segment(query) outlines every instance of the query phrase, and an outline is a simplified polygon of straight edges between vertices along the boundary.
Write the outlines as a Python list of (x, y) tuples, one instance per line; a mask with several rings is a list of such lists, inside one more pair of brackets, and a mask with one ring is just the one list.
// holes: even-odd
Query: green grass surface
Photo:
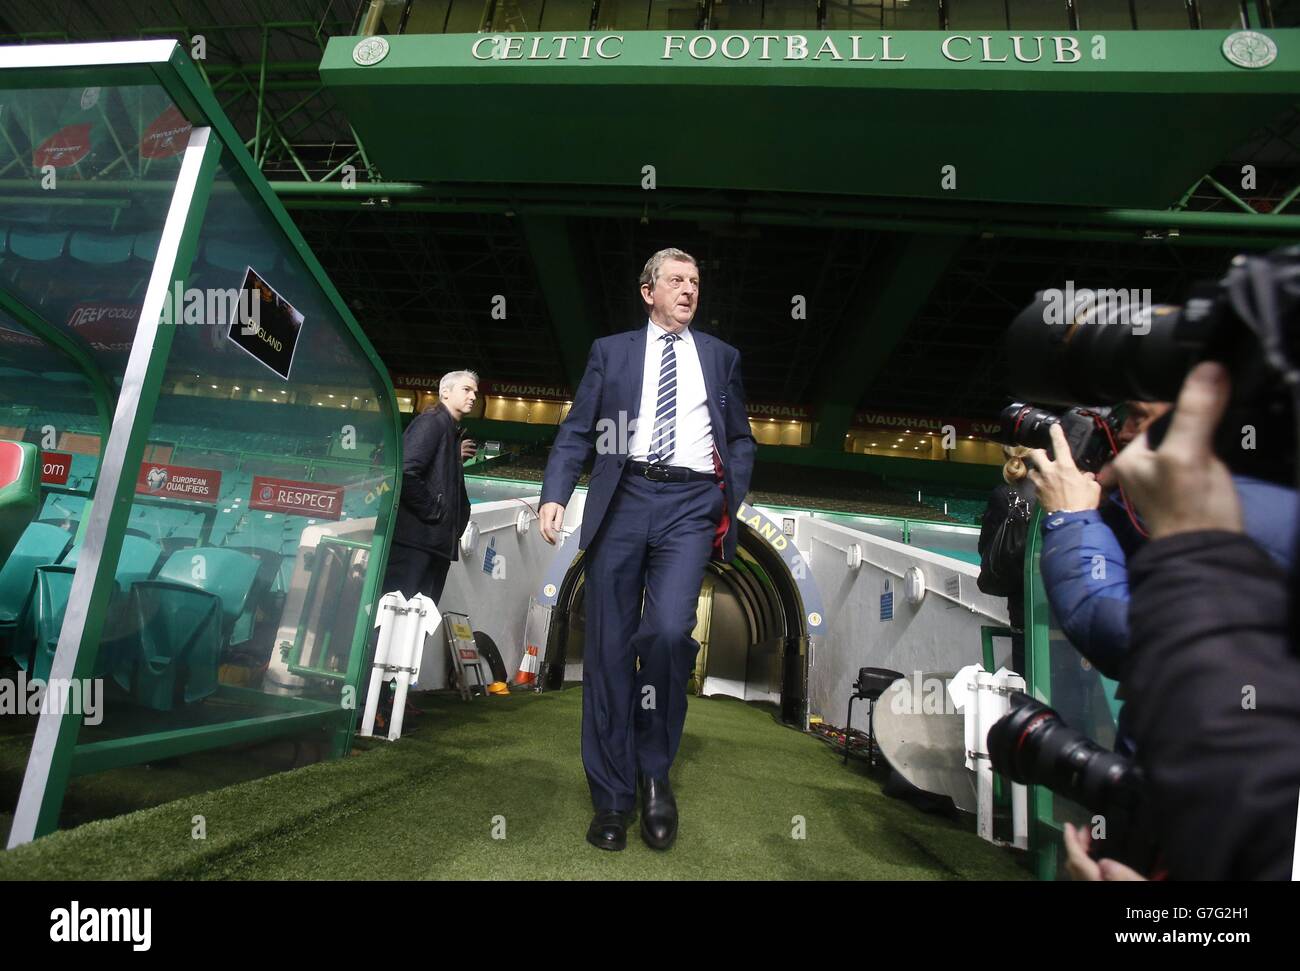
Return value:
[[(827, 744), (778, 724), (772, 709), (719, 698), (690, 698), (686, 730), (672, 776), (682, 821), (677, 844), (665, 854), (648, 849), (633, 828), (627, 850), (617, 854), (590, 847), (583, 838), (592, 811), (580, 755), (581, 688), (462, 701), (454, 695), (418, 696), (425, 714), (407, 722), (411, 732), (396, 744), (364, 740), (364, 747), (347, 757), (179, 798), (125, 815), (85, 823), (0, 855), (0, 879), (734, 879), (1025, 879), (1028, 875), (1009, 854), (978, 839), (968, 827), (882, 795), (880, 778), (853, 761), (846, 769)], [(105, 773), (100, 788), (79, 793), (83, 813), (110, 797), (110, 776), (129, 779), (137, 797), (158, 795), (146, 785), (177, 771), (171, 786), (205, 784), (194, 772), (138, 767), (133, 776)], [(192, 838), (193, 816), (206, 820), (206, 839)], [(8, 775), (13, 745), (0, 748), (0, 767)], [(804, 819), (805, 839), (792, 838), (796, 815)], [(238, 776), (238, 759), (212, 764)]]

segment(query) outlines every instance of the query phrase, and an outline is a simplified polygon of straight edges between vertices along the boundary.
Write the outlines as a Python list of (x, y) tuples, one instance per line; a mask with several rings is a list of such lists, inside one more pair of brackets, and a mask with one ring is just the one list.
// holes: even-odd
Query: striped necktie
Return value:
[(666, 464), (675, 452), (675, 430), (677, 383), (677, 370), (675, 350), (675, 342), (681, 339), (679, 335), (667, 333), (658, 338), (664, 342), (659, 371), (659, 379), (655, 418), (649, 451), (649, 459), (653, 462)]

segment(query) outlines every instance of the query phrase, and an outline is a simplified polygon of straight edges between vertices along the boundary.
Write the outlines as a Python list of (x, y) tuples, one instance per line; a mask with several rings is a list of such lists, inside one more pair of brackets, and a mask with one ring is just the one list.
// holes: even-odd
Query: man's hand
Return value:
[(466, 439), (460, 442), (460, 456), (462, 461), (466, 461), (474, 457), (477, 451), (477, 443), (471, 439)]
[(1029, 456), (1032, 467), (1028, 476), (1037, 489), (1038, 502), (1045, 512), (1067, 511), (1072, 512), (1098, 508), (1102, 489), (1092, 473), (1082, 473), (1076, 466), (1060, 424), (1051, 425), (1050, 432), (1056, 461), (1049, 459), (1044, 449), (1030, 449)]
[(1243, 532), (1242, 510), (1229, 470), (1212, 451), (1212, 437), (1227, 407), (1231, 392), (1228, 370), (1216, 362), (1203, 362), (1190, 372), (1184, 382), (1167, 432), (1157, 451), (1151, 451), (1145, 431), (1123, 450), (1114, 463), (1122, 486), (1138, 508), (1152, 539), (1189, 531), (1212, 530)]
[(1092, 835), (1086, 827), (1076, 829), (1067, 821), (1064, 825), (1064, 841), (1067, 852), (1067, 869), (1074, 881), (1143, 881), (1148, 879), (1126, 865), (1110, 859), (1094, 860), (1088, 854)]
[(551, 545), (555, 545), (556, 541), (562, 530), (565, 508), (562, 504), (554, 502), (548, 502), (541, 506), (539, 512), (539, 522), (542, 537)]

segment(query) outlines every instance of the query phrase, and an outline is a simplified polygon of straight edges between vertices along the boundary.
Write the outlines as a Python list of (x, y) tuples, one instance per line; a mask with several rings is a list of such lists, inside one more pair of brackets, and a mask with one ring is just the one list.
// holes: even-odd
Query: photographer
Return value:
[[(1063, 632), (1084, 656), (1107, 677), (1116, 678), (1120, 659), (1128, 641), (1127, 619), (1128, 601), (1126, 559), (1141, 544), (1141, 536), (1117, 489), (1103, 499), (1101, 482), (1114, 480), (1109, 463), (1096, 476), (1078, 471), (1058, 425), (1052, 429), (1054, 452), (1060, 457), (1053, 463), (1043, 450), (1032, 450), (1029, 457), (1036, 468), (1028, 474), (1038, 489), (1044, 516), (1042, 523), (1044, 536), (1040, 564), (1045, 590)], [(1169, 409), (1168, 403), (1132, 403), (1118, 437), (1123, 447)]]
[[(1040, 565), (1045, 591), (1062, 630), (1076, 648), (1105, 676), (1118, 681), (1130, 640), (1130, 621), (1128, 560), (1146, 541), (1142, 520), (1129, 512), (1118, 489), (1103, 501), (1100, 481), (1111, 478), (1109, 465), (1097, 476), (1078, 470), (1058, 425), (1050, 429), (1057, 460), (1050, 460), (1042, 449), (1029, 452), (1035, 470), (1028, 473), (1038, 490), (1044, 537)], [(1281, 567), (1289, 567), (1291, 560), (1290, 538), (1296, 534), (1297, 504), (1294, 490), (1242, 476), (1231, 477), (1245, 512), (1245, 530)], [(1121, 445), (1128, 444), (1168, 410), (1168, 405), (1147, 404), (1136, 422), (1130, 416), (1119, 436)], [(1123, 713), (1115, 750), (1132, 754)]]
[(1187, 376), (1168, 432), (1157, 450), (1150, 450), (1144, 433), (1114, 463), (1120, 482), (1142, 512), (1150, 538), (1131, 563), (1133, 649), (1124, 654), (1121, 669), (1139, 755), (1159, 828), (1162, 862), (1174, 879), (1286, 879), (1290, 874), (1300, 790), (1300, 658), (1288, 635), (1288, 579), (1276, 560), (1247, 535), (1250, 516), (1237, 483), (1211, 449), (1211, 438), (1229, 402), (1227, 370), (1215, 363), (1201, 363)]

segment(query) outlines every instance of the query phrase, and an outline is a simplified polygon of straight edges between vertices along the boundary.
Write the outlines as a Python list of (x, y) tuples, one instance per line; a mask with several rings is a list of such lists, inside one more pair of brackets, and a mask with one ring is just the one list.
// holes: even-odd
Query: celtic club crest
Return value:
[(1223, 54), (1231, 63), (1244, 68), (1262, 68), (1272, 63), (1277, 57), (1277, 47), (1273, 40), (1261, 33), (1254, 31), (1238, 31), (1225, 38), (1222, 47)]
[(370, 66), (383, 60), (389, 52), (390, 46), (387, 40), (382, 37), (370, 37), (359, 42), (354, 48), (352, 56), (354, 61), (360, 66)]

